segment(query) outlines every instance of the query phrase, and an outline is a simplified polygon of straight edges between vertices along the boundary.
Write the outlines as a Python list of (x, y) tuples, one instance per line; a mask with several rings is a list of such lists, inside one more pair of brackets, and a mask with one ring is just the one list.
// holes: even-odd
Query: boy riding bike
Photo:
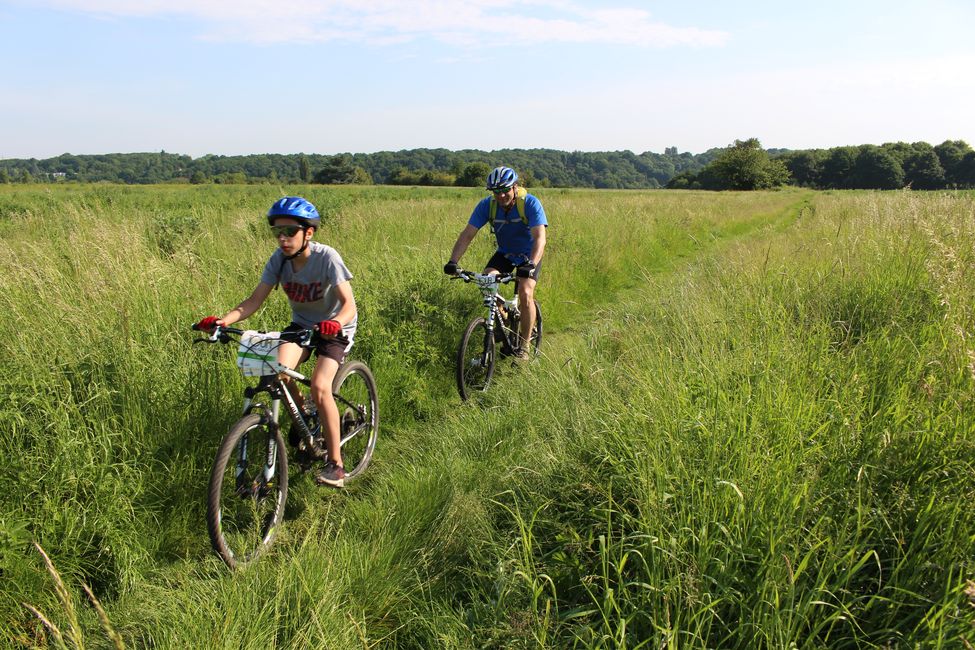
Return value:
[[(316, 476), (317, 482), (343, 488), (345, 476), (340, 447), (340, 418), (332, 393), (332, 386), (336, 373), (352, 346), (357, 324), (357, 310), (350, 283), (352, 275), (335, 249), (311, 240), (320, 224), (320, 216), (314, 205), (300, 197), (289, 196), (276, 201), (267, 212), (267, 220), (279, 245), (266, 264), (259, 283), (248, 298), (221, 317), (207, 316), (196, 323), (199, 329), (212, 330), (215, 325), (230, 325), (247, 318), (257, 311), (279, 283), (288, 297), (292, 312), (292, 322), (283, 332), (314, 329), (320, 337), (315, 350), (317, 358), (311, 377), (311, 396), (315, 404), (325, 437), (329, 461)], [(295, 343), (284, 343), (278, 350), (278, 362), (293, 369), (312, 354)], [(300, 392), (292, 379), (282, 377), (298, 405), (308, 411)]]
[(507, 274), (516, 269), (519, 304), (523, 306), (519, 329), (519, 346), (514, 359), (523, 361), (529, 358), (526, 342), (530, 339), (536, 316), (534, 294), (546, 242), (547, 219), (540, 201), (517, 185), (518, 175), (513, 169), (501, 166), (493, 170), (487, 178), (486, 188), (493, 195), (483, 199), (476, 205), (466, 226), (460, 234), (444, 267), (444, 272), (449, 275), (457, 275), (459, 261), (482, 226), (489, 223), (499, 246), (486, 265), (485, 274)]

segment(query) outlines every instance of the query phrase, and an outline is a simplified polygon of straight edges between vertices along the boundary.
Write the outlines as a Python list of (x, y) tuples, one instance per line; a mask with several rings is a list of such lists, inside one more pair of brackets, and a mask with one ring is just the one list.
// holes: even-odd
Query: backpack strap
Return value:
[[(525, 198), (527, 195), (527, 190), (522, 187), (518, 187), (516, 191), (516, 206), (521, 222), (527, 226), (528, 220), (525, 209)], [(493, 194), (490, 198), (488, 220), (491, 226), (491, 233), (496, 232), (495, 223), (498, 207), (498, 203)], [(502, 223), (509, 223), (508, 220)]]

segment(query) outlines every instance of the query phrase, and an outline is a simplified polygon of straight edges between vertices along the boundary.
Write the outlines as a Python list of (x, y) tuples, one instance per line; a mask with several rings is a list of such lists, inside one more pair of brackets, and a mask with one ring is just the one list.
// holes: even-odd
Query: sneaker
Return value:
[(513, 361), (517, 364), (523, 364), (529, 362), (531, 359), (529, 352), (523, 348), (515, 350), (512, 356)]
[(329, 460), (324, 467), (315, 477), (316, 483), (324, 484), (339, 488), (344, 487), (344, 480), (346, 476), (344, 468)]

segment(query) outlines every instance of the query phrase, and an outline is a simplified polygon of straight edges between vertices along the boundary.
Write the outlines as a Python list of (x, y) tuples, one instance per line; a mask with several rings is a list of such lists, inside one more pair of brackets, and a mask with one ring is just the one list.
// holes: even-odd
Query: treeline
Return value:
[(760, 189), (789, 184), (818, 189), (909, 189), (928, 190), (958, 188), (975, 188), (975, 152), (964, 140), (947, 141), (935, 146), (924, 142), (908, 143), (899, 142), (876, 145), (847, 146), (824, 149), (788, 151), (773, 156), (763, 149), (755, 138), (735, 143), (718, 154), (713, 161), (698, 170), (691, 170), (675, 175), (666, 185), (672, 189), (740, 190)]
[(660, 154), (650, 152), (635, 154), (629, 151), (607, 152), (569, 152), (547, 149), (482, 151), (476, 150), (419, 149), (329, 156), (314, 154), (261, 154), (242, 156), (209, 155), (197, 158), (167, 152), (93, 155), (66, 154), (46, 159), (0, 159), (0, 182), (111, 182), (133, 184), (173, 183), (295, 183), (300, 182), (429, 185), (480, 185), (491, 168), (503, 164), (515, 168), (528, 186), (615, 188), (635, 189), (663, 187), (676, 174), (703, 168), (714, 156), (717, 150), (700, 154), (680, 153), (673, 147)]
[(755, 138), (700, 154), (681, 153), (671, 146), (661, 154), (649, 152), (568, 152), (549, 149), (507, 149), (488, 152), (477, 150), (420, 149), (335, 155), (303, 154), (258, 154), (242, 156), (209, 155), (198, 158), (166, 152), (92, 155), (65, 154), (47, 159), (0, 159), (0, 183), (64, 182), (110, 182), (132, 184), (175, 183), (285, 183), (443, 185), (480, 186), (490, 169), (502, 163), (517, 169), (525, 186), (636, 189), (672, 188), (676, 189), (737, 190), (759, 189), (788, 184), (820, 189), (934, 189), (975, 187), (975, 151), (964, 141), (954, 140), (934, 146), (923, 142), (852, 146), (807, 150), (763, 149)]

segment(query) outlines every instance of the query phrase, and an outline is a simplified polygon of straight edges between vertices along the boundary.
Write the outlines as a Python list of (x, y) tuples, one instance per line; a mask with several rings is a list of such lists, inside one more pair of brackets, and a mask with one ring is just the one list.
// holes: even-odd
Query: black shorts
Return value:
[[(340, 365), (343, 363), (348, 352), (351, 347), (349, 338), (341, 333), (335, 337), (321, 338), (318, 340), (314, 349), (317, 356), (324, 356), (334, 360)], [(293, 322), (285, 328), (282, 333), (289, 332), (304, 331), (310, 329)]]
[[(485, 266), (485, 268), (492, 268), (497, 270), (503, 274), (511, 273), (517, 266), (512, 262), (503, 254), (499, 252), (495, 252)], [(530, 276), (531, 279), (538, 280), (542, 263), (539, 262)]]

